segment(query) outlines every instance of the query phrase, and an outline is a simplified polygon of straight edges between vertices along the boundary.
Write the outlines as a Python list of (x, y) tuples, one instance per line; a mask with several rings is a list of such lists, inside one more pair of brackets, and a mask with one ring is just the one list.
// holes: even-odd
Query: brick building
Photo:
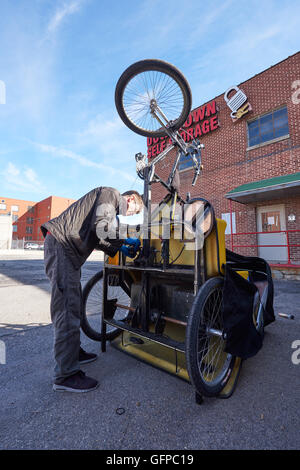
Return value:
[[(22, 200), (4, 197), (0, 196), (0, 216), (4, 216), (9, 217), (9, 223), (12, 234), (6, 241), (2, 243), (0, 248), (10, 248), (11, 243), (11, 239), (15, 239), (19, 238), (18, 227), (18, 220), (25, 220), (26, 222), (27, 217), (31, 217), (33, 215), (31, 213), (36, 202), (32, 201)], [(24, 240), (26, 239), (26, 235), (24, 233)], [(26, 226), (25, 231), (26, 233)]]
[(0, 215), (11, 215), (12, 231), (12, 240), (36, 241), (42, 244), (43, 236), (40, 230), (40, 226), (45, 222), (57, 216), (76, 200), (54, 196), (51, 196), (39, 202), (21, 200), (2, 197), (0, 195)]
[[(193, 110), (190, 114), (181, 133), (186, 142), (197, 136), (205, 146), (202, 155), (203, 171), (195, 186), (191, 186), (193, 175), (192, 162), (187, 157), (179, 163), (182, 197), (188, 192), (193, 196), (201, 196), (212, 202), (217, 217), (227, 220), (226, 239), (227, 247), (243, 254), (262, 256), (273, 265), (300, 265), (300, 245), (300, 228), (300, 51), (237, 86), (235, 84), (221, 95)], [(157, 155), (166, 147), (167, 139), (148, 139), (148, 159)], [(174, 153), (170, 153), (168, 157), (156, 166), (156, 173), (166, 179), (174, 161)], [(153, 199), (157, 201), (165, 194), (162, 185), (153, 185)]]

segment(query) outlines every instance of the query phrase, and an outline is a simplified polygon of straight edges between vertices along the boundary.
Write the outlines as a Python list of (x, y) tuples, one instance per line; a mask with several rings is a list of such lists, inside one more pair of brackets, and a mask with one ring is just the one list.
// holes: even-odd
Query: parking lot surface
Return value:
[[(93, 342), (82, 334), (82, 344), (85, 349), (99, 354), (98, 360), (83, 367), (84, 372), (100, 381), (100, 388), (87, 394), (55, 393), (52, 389), (52, 377), (53, 363), (52, 353), (53, 335), (49, 312), (50, 293), (49, 284), (44, 272), (42, 254), (22, 256), (2, 255), (0, 259), (0, 344), (2, 352), (0, 367), (0, 449), (78, 449), (133, 450), (146, 449), (153, 450), (234, 449), (299, 449), (300, 443), (299, 428), (300, 365), (294, 359), (300, 356), (292, 347), (300, 337), (300, 281), (275, 281), (275, 305), (276, 321), (267, 327), (263, 347), (255, 357), (244, 361), (236, 390), (230, 399), (205, 398), (202, 405), (196, 405), (193, 388), (188, 383), (126, 355), (108, 345), (106, 353), (101, 353), (99, 343)], [(82, 285), (101, 268), (101, 260), (89, 259), (82, 269)], [(281, 311), (295, 316), (295, 320), (287, 320), (276, 316)], [(115, 413), (118, 408), (125, 409), (122, 415)]]

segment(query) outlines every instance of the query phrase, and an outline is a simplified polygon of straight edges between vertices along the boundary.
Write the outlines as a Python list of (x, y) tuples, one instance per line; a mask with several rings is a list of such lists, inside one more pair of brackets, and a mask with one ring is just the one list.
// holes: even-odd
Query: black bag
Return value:
[[(262, 346), (263, 338), (256, 329), (253, 320), (253, 309), (254, 297), (257, 291), (257, 288), (254, 282), (261, 279), (263, 275), (268, 282), (268, 293), (266, 305), (264, 312), (264, 327), (275, 320), (273, 305), (273, 282), (270, 268), (267, 262), (261, 258), (253, 257), (245, 257), (232, 252), (226, 249), (226, 257), (227, 261), (225, 269), (225, 277), (223, 291), (223, 313), (224, 331), (226, 334), (226, 344), (225, 351), (235, 356), (245, 359), (253, 356), (259, 351)], [(236, 272), (238, 269), (250, 271), (249, 280), (245, 279)]]

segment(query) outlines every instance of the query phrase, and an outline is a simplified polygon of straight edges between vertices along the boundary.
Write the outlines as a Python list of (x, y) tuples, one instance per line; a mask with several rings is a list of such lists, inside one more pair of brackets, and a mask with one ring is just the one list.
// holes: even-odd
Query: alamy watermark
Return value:
[(4, 81), (0, 80), (0, 104), (6, 104), (6, 86)]
[(291, 97), (293, 104), (299, 104), (300, 102), (300, 80), (295, 80), (292, 84), (291, 88), (293, 89), (291, 90), (296, 90), (292, 93), (292, 97)]
[(294, 348), (295, 350), (291, 357), (292, 363), (295, 365), (299, 365), (300, 363), (300, 340), (294, 340), (291, 346), (293, 350)]
[(5, 341), (0, 340), (0, 365), (6, 364), (6, 346), (4, 342)]
[[(199, 202), (199, 204), (185, 204), (183, 207), (178, 203), (173, 206), (166, 204), (152, 204), (152, 210), (151, 214), (145, 209), (143, 224), (130, 226), (130, 236), (132, 237), (155, 240), (159, 239), (162, 240), (176, 239), (194, 243), (186, 243), (186, 249), (191, 250), (195, 249), (195, 243), (198, 249), (202, 249), (203, 245), (207, 222), (204, 212), (204, 205)], [(97, 207), (96, 217), (99, 223), (96, 222), (96, 234), (99, 239), (126, 239), (128, 236), (128, 226), (117, 221), (115, 207), (109, 203), (103, 203)]]

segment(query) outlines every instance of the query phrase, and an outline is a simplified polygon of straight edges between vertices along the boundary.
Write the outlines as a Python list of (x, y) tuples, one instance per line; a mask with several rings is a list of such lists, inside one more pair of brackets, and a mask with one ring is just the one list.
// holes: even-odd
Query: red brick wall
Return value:
[(64, 198), (55, 196), (52, 196), (51, 214), (51, 218), (57, 217), (59, 215), (71, 205), (71, 204), (76, 201), (73, 199)]
[[(223, 213), (229, 212), (229, 201), (224, 197), (228, 192), (240, 185), (251, 182), (292, 173), (300, 171), (300, 103), (291, 97), (296, 94), (292, 87), (293, 82), (300, 79), (300, 52), (238, 85), (246, 94), (252, 107), (250, 112), (233, 124), (230, 114), (230, 110), (225, 102), (223, 94), (215, 98), (219, 110), (218, 115), (220, 127), (212, 132), (199, 138), (205, 146), (202, 155), (203, 171), (194, 188), (191, 187), (193, 171), (188, 170), (181, 172), (181, 193), (184, 198), (188, 191), (194, 196), (198, 195), (206, 198), (213, 204), (218, 218)], [(254, 149), (247, 150), (247, 121), (265, 113), (270, 112), (284, 105), (287, 106), (289, 125), (289, 138), (274, 143), (266, 144)], [(256, 231), (255, 205), (244, 205), (232, 202), (232, 209), (236, 214), (236, 232)], [(300, 198), (296, 197), (292, 199), (280, 200), (286, 205), (286, 216), (290, 213), (291, 205), (296, 216), (296, 222), (287, 224), (287, 228), (300, 229)], [(175, 156), (174, 152), (165, 161), (157, 165), (157, 174), (166, 179), (171, 169)], [(153, 201), (159, 201), (165, 192), (157, 183), (153, 188)], [(254, 244), (256, 236), (239, 237), (239, 244)], [(256, 249), (234, 250), (256, 255)], [(300, 258), (300, 248), (293, 250), (293, 258)], [(276, 201), (264, 201), (264, 205), (280, 203)], [(226, 236), (228, 246), (230, 249), (230, 236)], [(296, 95), (300, 98), (300, 92)], [(294, 233), (292, 240), (296, 237)]]
[(34, 230), (38, 237), (37, 239), (41, 240), (44, 238), (40, 230), (40, 226), (44, 223), (53, 218), (58, 216), (75, 201), (72, 199), (64, 198), (55, 196), (51, 196), (41, 201), (37, 205), (37, 217), (36, 224)]
[(35, 240), (43, 240), (44, 238), (40, 229), (40, 226), (44, 223), (48, 221), (51, 217), (50, 218), (51, 212), (51, 206), (52, 196), (49, 197), (37, 203), (36, 208), (36, 215), (37, 215), (34, 228), (35, 238)]

